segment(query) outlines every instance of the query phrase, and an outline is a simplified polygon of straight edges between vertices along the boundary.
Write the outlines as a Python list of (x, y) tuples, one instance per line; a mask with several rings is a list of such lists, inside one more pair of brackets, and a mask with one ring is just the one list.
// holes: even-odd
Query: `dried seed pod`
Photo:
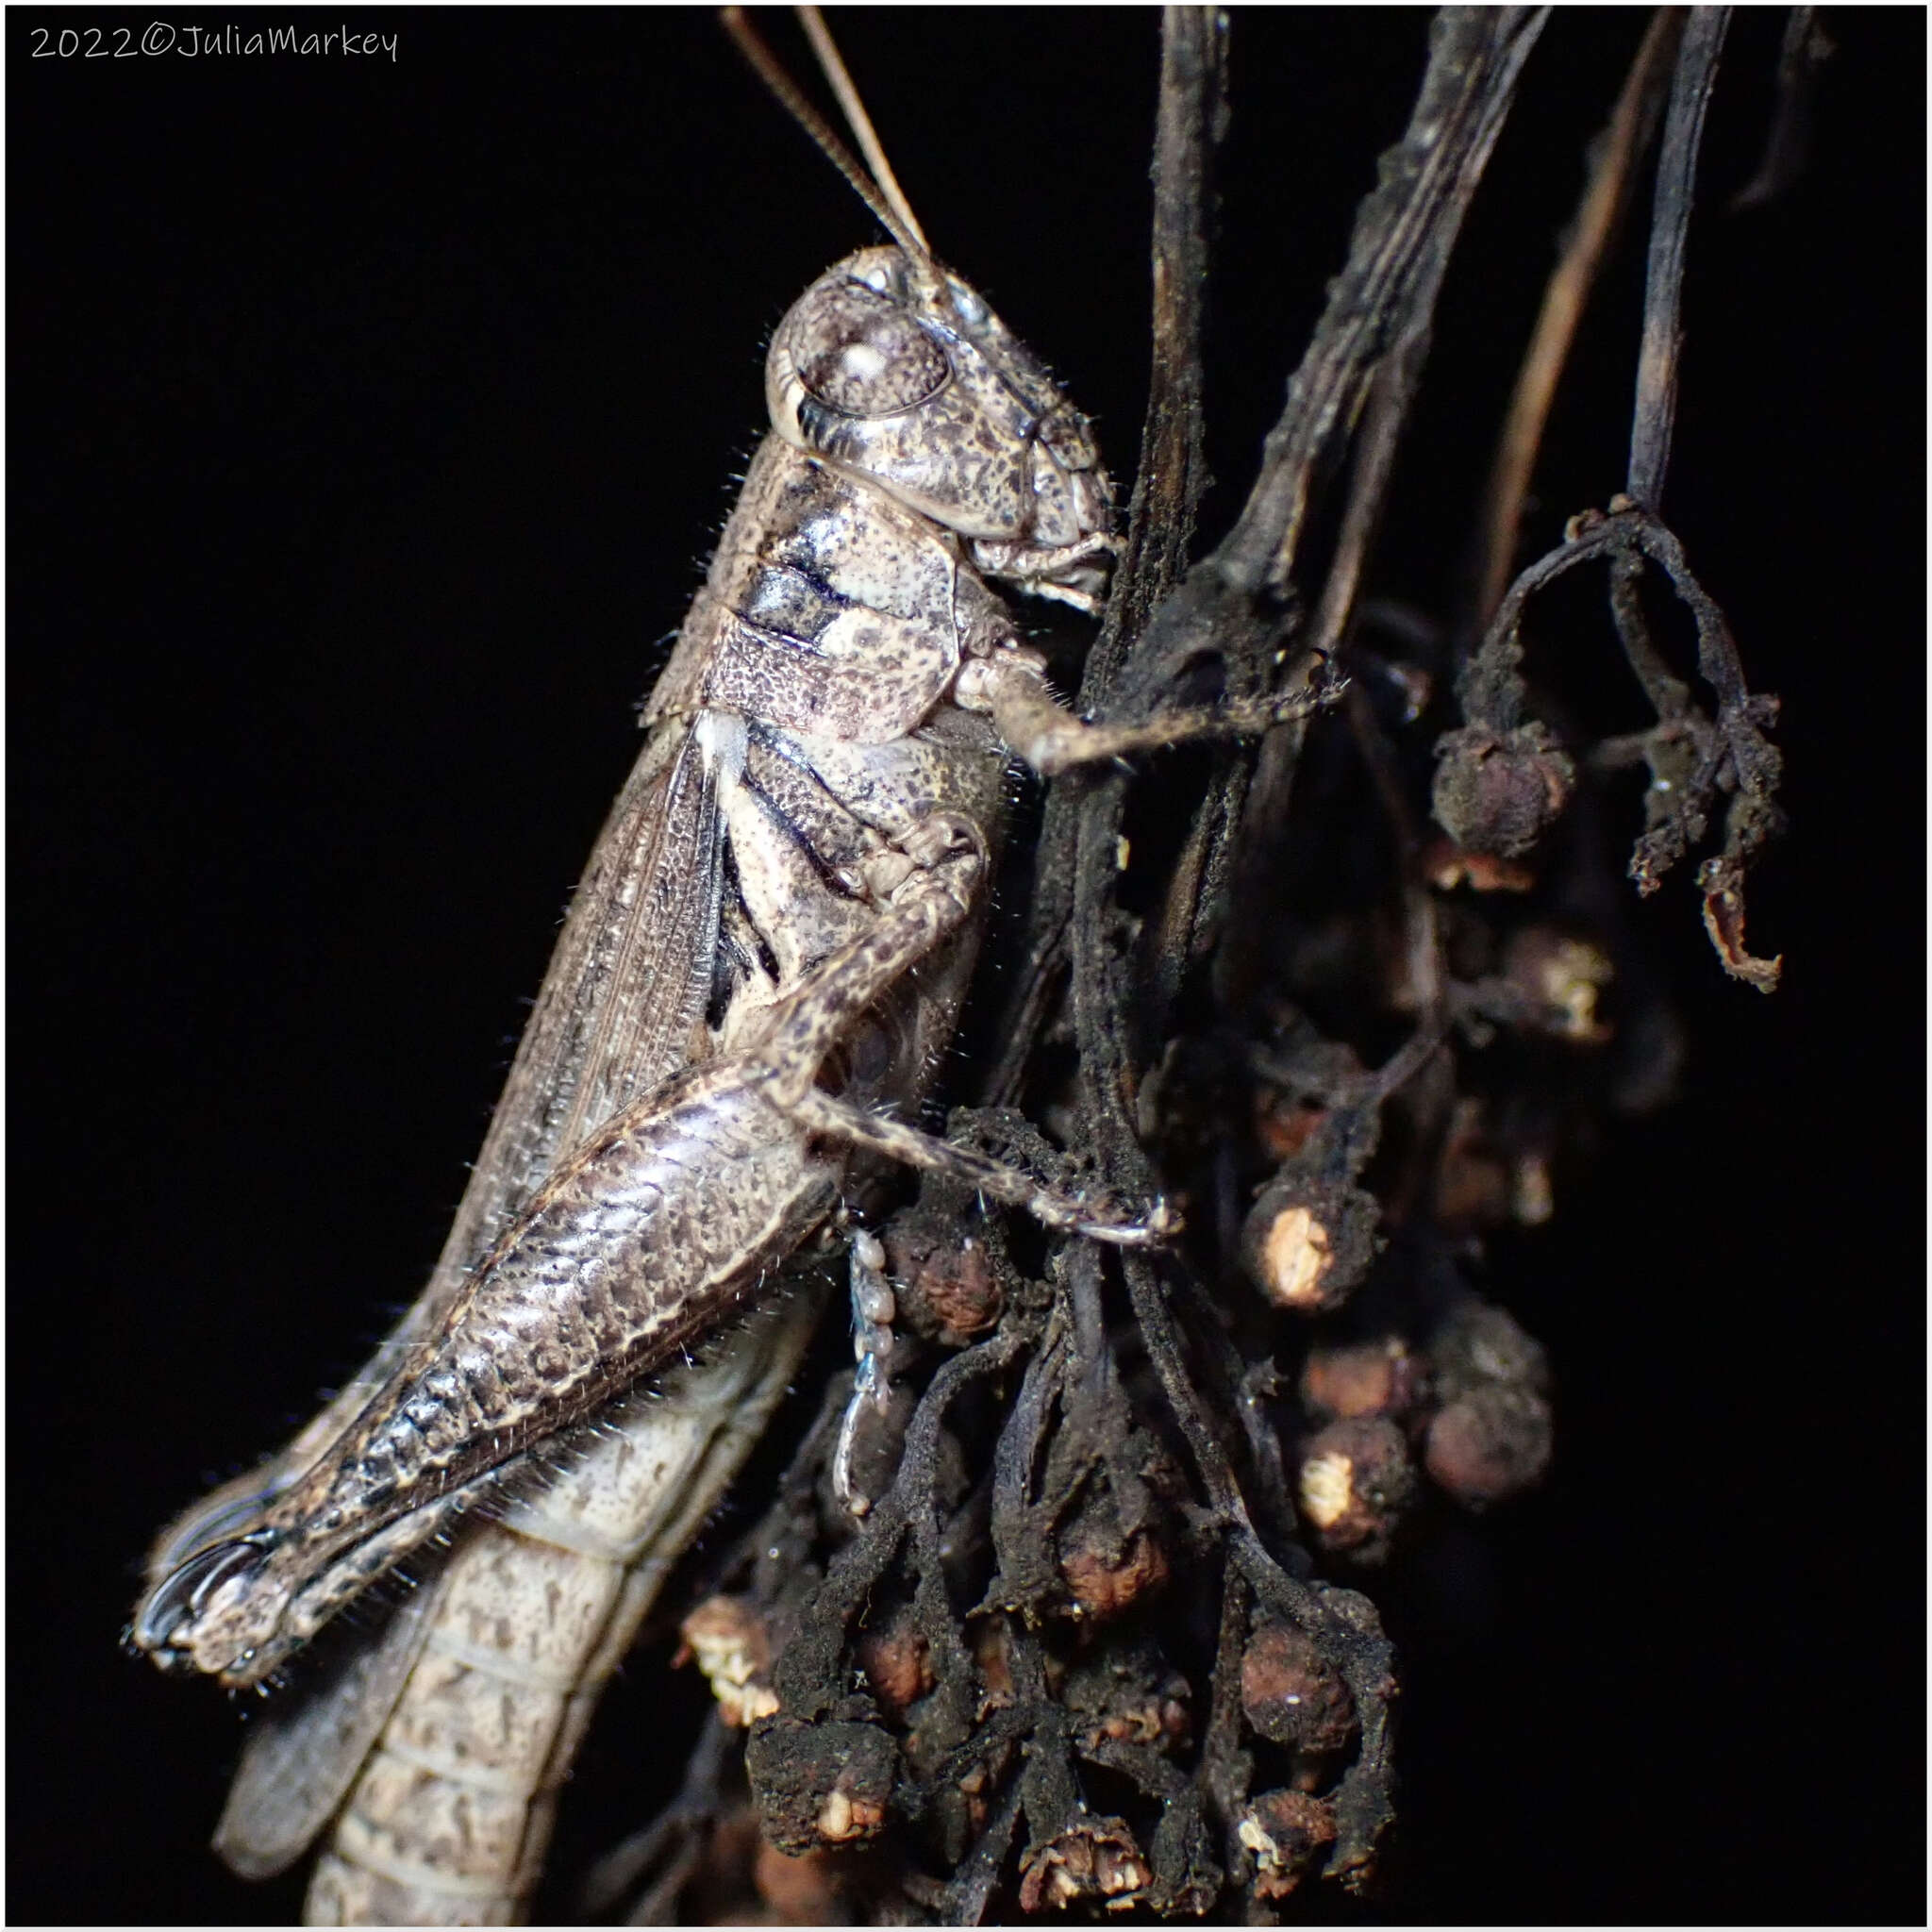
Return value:
[(879, 1625), (861, 1634), (856, 1646), (857, 1658), (879, 1705), (894, 1717), (901, 1717), (911, 1705), (930, 1690), (935, 1681), (928, 1642), (909, 1607), (902, 1607)]
[(1574, 786), (1574, 767), (1540, 722), (1533, 722), (1501, 735), (1479, 722), (1444, 734), (1437, 741), (1438, 765), (1431, 800), (1435, 818), (1464, 850), (1512, 860), (1528, 853), (1567, 805)]
[(1148, 1526), (1139, 1526), (1122, 1533), (1109, 1504), (1085, 1507), (1058, 1534), (1059, 1570), (1073, 1599), (1074, 1613), (1102, 1623), (1113, 1620), (1166, 1586), (1173, 1571), (1162, 1540)]
[(1377, 1561), (1386, 1556), (1390, 1539), (1415, 1493), (1415, 1475), (1402, 1431), (1382, 1417), (1339, 1421), (1320, 1430), (1302, 1446), (1297, 1491), (1304, 1514), (1325, 1548), (1353, 1555), (1359, 1561)]
[(1353, 1700), (1344, 1683), (1306, 1633), (1291, 1624), (1273, 1620), (1261, 1624), (1250, 1638), (1241, 1661), (1241, 1696), (1244, 1712), (1257, 1736), (1309, 1755), (1335, 1753), (1347, 1748), (1357, 1724)]
[(1600, 992), (1614, 980), (1614, 969), (1608, 956), (1591, 941), (1568, 936), (1546, 925), (1530, 925), (1512, 935), (1504, 951), (1503, 976), (1543, 1008), (1548, 1016), (1545, 1031), (1580, 1044), (1600, 1044), (1611, 1038), (1610, 1029), (1596, 1021)]
[(1237, 1831), (1240, 1842), (1256, 1856), (1257, 1867), (1254, 1889), (1257, 1899), (1274, 1900), (1290, 1895), (1338, 1835), (1333, 1807), (1320, 1799), (1291, 1790), (1271, 1790), (1258, 1795), (1241, 1812)]
[(1342, 1304), (1366, 1273), (1377, 1251), (1378, 1207), (1371, 1193), (1345, 1182), (1311, 1180), (1302, 1175), (1283, 1174), (1262, 1191), (1245, 1222), (1240, 1247), (1244, 1268), (1277, 1307), (1308, 1316), (1329, 1312)]
[(1124, 1908), (1154, 1881), (1152, 1870), (1124, 1821), (1114, 1817), (1082, 1818), (1044, 1842), (1031, 1847), (1022, 1858), (1020, 1902), (1023, 1912), (1035, 1913), (1043, 1907), (1061, 1910), (1081, 1898), (1101, 1898), (1111, 1910)]
[(1025, 1568), (1043, 1556), (1049, 1562), (1009, 1602), (1030, 1601), (1061, 1616), (1100, 1624), (1113, 1621), (1163, 1590), (1172, 1576), (1171, 1507), (1186, 1490), (1174, 1462), (1156, 1436), (1132, 1429), (1091, 1478), (1084, 1478), (1072, 1512), (1052, 1532), (1044, 1549), (1029, 1554)]
[(1454, 1499), (1477, 1511), (1527, 1491), (1541, 1480), (1551, 1458), (1555, 1435), (1549, 1402), (1532, 1390), (1509, 1383), (1494, 1382), (1473, 1390), (1446, 1405), (1430, 1422), (1424, 1448), (1424, 1465), (1430, 1477)]
[(1170, 1665), (1158, 1644), (1146, 1638), (1124, 1641), (1115, 1639), (1091, 1652), (1070, 1667), (1059, 1702), (1075, 1723), (1080, 1745), (1090, 1749), (1106, 1742), (1122, 1742), (1165, 1749), (1185, 1741), (1191, 1730), (1189, 1704), (1192, 1691), (1186, 1678)]
[(949, 1347), (958, 1347), (985, 1335), (996, 1324), (1004, 1308), (1004, 1291), (982, 1240), (958, 1234), (956, 1224), (936, 1222), (914, 1213), (893, 1220), (883, 1235), (891, 1275), (898, 1291), (900, 1321), (912, 1331)]
[(1427, 1389), (1427, 1365), (1401, 1337), (1391, 1335), (1375, 1341), (1311, 1349), (1303, 1365), (1299, 1391), (1304, 1407), (1317, 1419), (1335, 1420), (1379, 1415), (1398, 1419), (1416, 1406)]
[(781, 1850), (796, 1855), (826, 1847), (860, 1842), (877, 1837), (884, 1828), (901, 1757), (895, 1740), (879, 1725), (832, 1721), (810, 1724), (780, 1716), (763, 1719), (753, 1726), (746, 1747), (746, 1770), (758, 1798), (764, 1838)]
[(779, 1700), (768, 1682), (773, 1652), (765, 1619), (744, 1600), (718, 1594), (695, 1607), (679, 1626), (685, 1648), (678, 1660), (694, 1659), (710, 1685), (722, 1716), (732, 1726), (743, 1727), (779, 1709)]
[(1547, 1356), (1541, 1345), (1501, 1307), (1473, 1296), (1460, 1303), (1430, 1337), (1428, 1347), (1438, 1395), (1446, 1403), (1487, 1384), (1504, 1383), (1544, 1393), (1550, 1385)]

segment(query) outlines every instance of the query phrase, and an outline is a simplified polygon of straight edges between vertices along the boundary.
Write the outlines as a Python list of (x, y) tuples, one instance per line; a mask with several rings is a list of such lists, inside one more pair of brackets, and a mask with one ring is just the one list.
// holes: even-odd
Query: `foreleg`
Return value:
[(1090, 723), (1072, 714), (1055, 697), (1032, 654), (1006, 651), (964, 665), (956, 679), (954, 696), (960, 708), (989, 715), (1005, 744), (1034, 770), (1048, 777), (1077, 764), (1103, 762), (1133, 753), (1162, 749), (1191, 740), (1249, 736), (1312, 712), (1336, 695), (1340, 686), (1224, 704), (1218, 708), (1177, 711), (1138, 724)]

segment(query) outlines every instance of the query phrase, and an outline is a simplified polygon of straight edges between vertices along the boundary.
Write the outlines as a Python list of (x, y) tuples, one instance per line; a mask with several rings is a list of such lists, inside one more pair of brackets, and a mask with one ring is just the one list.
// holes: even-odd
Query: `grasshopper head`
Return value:
[(1094, 558), (1110, 547), (1111, 498), (1091, 426), (1056, 386), (1041, 363), (1016, 340), (970, 286), (935, 262), (892, 246), (860, 251), (831, 268), (794, 304), (774, 336), (767, 365), (767, 397), (776, 433), (799, 449), (887, 491), (905, 505), (969, 540), (982, 567), (1050, 595), (1072, 591), (1083, 603), (1104, 579)]

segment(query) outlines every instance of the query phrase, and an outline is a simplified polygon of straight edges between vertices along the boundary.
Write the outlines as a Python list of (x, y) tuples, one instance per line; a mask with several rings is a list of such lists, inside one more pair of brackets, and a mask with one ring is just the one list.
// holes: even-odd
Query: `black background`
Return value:
[[(11, 836), (8, 1918), (110, 1922), (275, 1919), (297, 1888), (251, 1891), (204, 1851), (238, 1739), (221, 1696), (117, 1656), (148, 1536), (211, 1476), (245, 1463), (308, 1412), (415, 1290), (441, 1240), (555, 920), (635, 744), (632, 708), (674, 630), (760, 419), (762, 341), (790, 299), (871, 220), (762, 98), (707, 15), (516, 12), (289, 16), (398, 36), (397, 58), (58, 58), (63, 28), (102, 28), (109, 53), (156, 16), (10, 9), (8, 53)], [(1788, 965), (1774, 1000), (1724, 982), (1698, 927), (1688, 878), (1641, 913), (1679, 989), (1696, 1043), (1686, 1105), (1624, 1134), (1551, 1228), (1504, 1244), (1495, 1286), (1553, 1349), (1560, 1380), (1560, 1467), (1545, 1494), (1483, 1532), (1497, 1555), (1485, 1615), (1407, 1634), (1406, 1854), (1385, 1909), (1404, 1918), (1917, 1920), (1923, 1916), (1923, 16), (1827, 16), (1837, 42), (1810, 174), (1781, 205), (1737, 218), (1720, 211), (1756, 162), (1780, 16), (1744, 15), (1710, 124), (1707, 217), (1693, 230), (1680, 431), (1667, 506), (1760, 686), (1784, 696), (1793, 830), (1754, 899), (1753, 940)], [(846, 47), (914, 203), (939, 248), (1050, 358), (1129, 471), (1144, 384), (1145, 178), (1156, 57), (1152, 13), (855, 15)], [(1419, 15), (1241, 15), (1213, 358), (1218, 506), (1238, 501), (1374, 158), (1401, 129), (1423, 49)], [(1495, 420), (1581, 171), (1642, 20), (1559, 14), (1525, 79), (1453, 276), (1377, 589), (1441, 610)], [(1601, 293), (1551, 431), (1534, 545), (1621, 484), (1641, 279), (1641, 222)], [(689, 1706), (655, 1659), (621, 1686), (567, 1808), (565, 1843), (580, 1851), (641, 1815)], [(285, 17), (164, 15), (186, 30)]]

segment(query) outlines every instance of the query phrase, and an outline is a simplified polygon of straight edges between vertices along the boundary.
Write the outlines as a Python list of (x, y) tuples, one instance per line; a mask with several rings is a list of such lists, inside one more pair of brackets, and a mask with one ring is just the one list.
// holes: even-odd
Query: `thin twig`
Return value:
[(1373, 375), (1350, 478), (1349, 495), (1305, 649), (1320, 661), (1338, 658), (1346, 641), (1357, 603), (1368, 555), (1377, 531), (1398, 448), (1417, 391), (1427, 352), (1433, 304), (1418, 314)]
[[(1292, 567), (1314, 475), (1353, 426), (1357, 401), (1386, 361), (1389, 400), (1357, 473), (1342, 587), (1322, 608), (1338, 636), (1354, 600), (1354, 577), (1385, 487), (1397, 434), (1414, 386), (1446, 263), (1543, 16), (1531, 9), (1447, 9), (1436, 17), (1428, 70), (1404, 138), (1381, 158), (1377, 186), (1357, 214), (1348, 264), (1334, 284), (1323, 320), (1291, 383), (1284, 413), (1268, 439), (1262, 472), (1232, 533), (1158, 609), (1124, 667), (1123, 683), (1140, 691), (1158, 691), (1174, 668), (1200, 651), (1212, 651), (1229, 664), (1230, 682), (1264, 675), (1280, 621), (1277, 598)], [(1106, 929), (1111, 899), (1122, 793), (1119, 778), (1088, 783), (1075, 870), (1075, 1012), (1085, 1074), (1106, 1160), (1133, 1145), (1124, 1109), (1131, 1077), (1112, 996), (1117, 971)]]
[(958, 1870), (946, 1890), (939, 1923), (948, 1925), (974, 1926), (980, 1923), (1009, 1852), (1020, 1810), (1021, 1786), (1016, 1779), (1008, 1787), (977, 1843)]
[(1672, 674), (1649, 629), (1641, 600), (1642, 562), (1636, 555), (1621, 554), (1612, 561), (1610, 598), (1613, 621), (1625, 657), (1659, 721), (1686, 718), (1692, 708), (1688, 687)]
[(1088, 656), (1081, 691), (1082, 708), (1096, 711), (1108, 697), (1124, 658), (1186, 566), (1199, 499), (1207, 484), (1203, 407), (1204, 302), (1208, 266), (1208, 221), (1213, 156), (1225, 122), (1225, 21), (1213, 8), (1167, 7), (1162, 15), (1162, 57), (1153, 165), (1154, 210), (1151, 256), (1153, 353), (1150, 392), (1126, 540), (1100, 637)]
[(1144, 716), (1171, 686), (1176, 670), (1196, 658), (1219, 658), (1227, 667), (1230, 689), (1266, 678), (1290, 611), (1291, 588), (1314, 482), (1353, 435), (1363, 396), (1378, 364), (1429, 321), (1444, 269), (1545, 13), (1537, 8), (1447, 8), (1434, 19), (1428, 66), (1407, 131), (1377, 163), (1378, 185), (1357, 210), (1347, 263), (1333, 282), (1322, 320), (1290, 383), (1284, 411), (1266, 440), (1260, 474), (1233, 529), (1213, 554), (1195, 566), (1149, 624), (1121, 681), (1124, 714)]
[(1437, 898), (1421, 874), (1422, 830), (1409, 806), (1394, 755), (1375, 717), (1374, 708), (1358, 685), (1351, 687), (1345, 701), (1346, 715), (1356, 745), (1395, 841), (1398, 853), (1397, 882), (1403, 933), (1407, 1001), (1430, 1024), (1440, 1023), (1448, 977), (1441, 955)]
[(1197, 1774), (1223, 1824), (1230, 1863), (1240, 1848), (1235, 1834), (1235, 1813), (1245, 1797), (1249, 1765), (1240, 1744), (1241, 1706), (1240, 1688), (1241, 1655), (1248, 1634), (1250, 1597), (1248, 1586), (1238, 1569), (1230, 1561), (1224, 1574), (1221, 1626), (1212, 1675), (1208, 1721), (1205, 1728)]
[(1318, 467), (1353, 415), (1372, 368), (1432, 307), (1446, 261), (1513, 95), (1520, 71), (1547, 17), (1541, 8), (1442, 8), (1435, 19), (1427, 74), (1404, 140), (1381, 158), (1377, 188), (1359, 210), (1347, 265), (1334, 285), (1321, 325), (1290, 386), (1288, 407), (1265, 446), (1262, 472), (1234, 531), (1218, 555), (1223, 572), (1238, 575), (1249, 589), (1285, 589), (1293, 569), (1312, 482)]
[[(1392, 1651), (1367, 1599), (1301, 1582), (1269, 1551), (1255, 1529), (1226, 1455), (1196, 1395), (1187, 1371), (1180, 1337), (1153, 1268), (1143, 1257), (1125, 1253), (1121, 1259), (1137, 1324), (1241, 1574), (1262, 1601), (1312, 1636), (1340, 1670), (1361, 1716), (1361, 1745), (1334, 1795), (1339, 1834), (1324, 1871), (1337, 1878), (1361, 1872), (1371, 1865), (1378, 1838), (1392, 1817), (1392, 1773), (1384, 1708), (1392, 1687)], [(1337, 1617), (1335, 1599), (1349, 1598), (1346, 1614)]]
[[(1325, 670), (1338, 658), (1352, 628), (1368, 556), (1376, 533), (1396, 455), (1419, 383), (1429, 342), (1433, 294), (1373, 376), (1339, 533), (1304, 656)], [(1298, 719), (1277, 725), (1262, 741), (1242, 819), (1239, 900), (1248, 903), (1277, 868), (1292, 788), (1310, 721)], [(1216, 963), (1216, 993), (1233, 1011), (1245, 1011), (1263, 964), (1251, 939), (1259, 935), (1237, 932)]]
[(1674, 431), (1678, 364), (1682, 343), (1681, 303), (1686, 244), (1704, 122), (1730, 16), (1729, 8), (1695, 8), (1685, 32), (1674, 75), (1656, 185), (1646, 287), (1644, 325), (1639, 367), (1626, 491), (1634, 500), (1653, 509), (1660, 509)]
[(1651, 138), (1685, 22), (1685, 8), (1658, 8), (1634, 58), (1607, 125), (1592, 144), (1589, 177), (1558, 260), (1549, 278), (1532, 339), (1522, 364), (1488, 484), (1481, 524), (1481, 564), (1474, 603), (1478, 623), (1491, 616), (1512, 574), (1524, 505), (1555, 394), (1605, 255), (1624, 212), (1638, 161)]
[[(1643, 754), (1653, 765), (1653, 823), (1634, 849), (1628, 874), (1643, 895), (1657, 890), (1665, 873), (1702, 838), (1719, 792), (1730, 791), (1724, 850), (1699, 868), (1706, 924), (1727, 972), (1764, 991), (1775, 990), (1780, 961), (1753, 958), (1744, 947), (1743, 876), (1749, 865), (1782, 823), (1774, 798), (1782, 774), (1782, 756), (1765, 734), (1777, 716), (1777, 699), (1749, 691), (1740, 655), (1723, 610), (1698, 580), (1675, 534), (1641, 505), (1619, 496), (1607, 516), (1593, 512), (1574, 521), (1563, 544), (1524, 570), (1504, 596), (1480, 647), (1460, 674), (1458, 691), (1465, 718), (1498, 735), (1516, 728), (1525, 714), (1520, 630), (1527, 599), (1582, 563), (1604, 558), (1612, 565), (1612, 610), (1660, 719)], [(1714, 720), (1690, 704), (1648, 641), (1633, 575), (1645, 558), (1662, 570), (1697, 625), (1699, 674), (1718, 699)]]
[(612, 1912), (654, 1868), (660, 1868), (634, 1901), (626, 1924), (671, 1923), (659, 1915), (674, 1904), (677, 1893), (701, 1862), (709, 1827), (725, 1807), (721, 1789), (734, 1742), (732, 1730), (715, 1707), (707, 1715), (676, 1797), (644, 1827), (613, 1846), (597, 1859), (576, 1889), (576, 1908), (585, 1923)]

